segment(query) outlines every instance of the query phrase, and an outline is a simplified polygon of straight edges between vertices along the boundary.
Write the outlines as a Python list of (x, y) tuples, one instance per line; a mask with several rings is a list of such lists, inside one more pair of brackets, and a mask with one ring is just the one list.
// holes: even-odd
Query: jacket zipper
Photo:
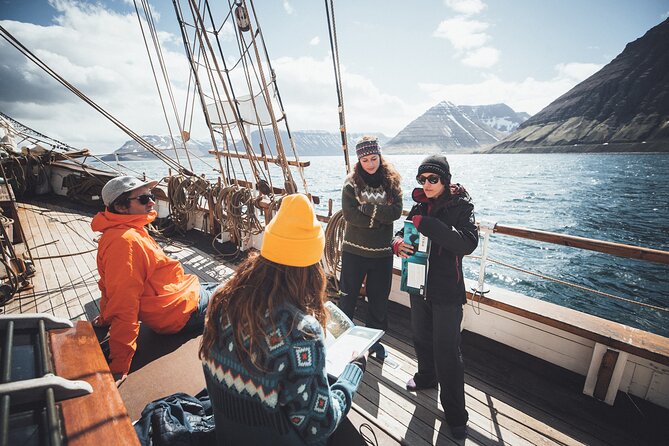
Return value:
[(458, 284), (461, 282), (462, 278), (460, 274), (461, 269), (460, 266), (460, 261), (461, 261), (460, 257), (456, 255), (456, 268), (457, 282)]

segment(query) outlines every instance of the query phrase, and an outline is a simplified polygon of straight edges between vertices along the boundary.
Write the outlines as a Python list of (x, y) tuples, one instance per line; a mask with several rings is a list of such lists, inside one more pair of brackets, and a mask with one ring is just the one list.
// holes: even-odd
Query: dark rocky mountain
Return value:
[[(299, 158), (305, 157), (329, 155), (338, 155), (342, 153), (340, 134), (323, 131), (296, 131), (291, 132)], [(147, 151), (134, 140), (125, 142), (122, 147), (110, 154), (101, 157), (106, 161), (115, 161), (117, 156), (120, 161), (126, 161), (152, 159), (156, 159), (155, 155)], [(162, 150), (172, 158), (176, 158), (172, 144), (172, 140), (167, 136), (159, 136), (151, 135), (142, 137), (156, 147)], [(211, 147), (211, 143), (207, 141), (188, 140), (187, 145), (189, 152), (199, 157), (211, 157), (208, 153)], [(349, 152), (354, 157), (356, 140), (361, 137), (363, 133), (349, 133), (347, 136)], [(287, 132), (281, 131), (281, 136), (288, 159), (293, 159)], [(271, 153), (276, 154), (275, 145), (273, 134), (268, 134), (268, 143), (271, 148)], [(371, 133), (377, 136), (382, 148), (389, 138), (383, 134)], [(258, 148), (260, 140), (257, 132), (252, 132), (252, 145)], [(185, 157), (185, 151), (181, 148), (178, 152), (179, 157)], [(180, 138), (175, 136), (175, 141), (180, 144)], [(256, 154), (261, 151), (257, 148)]]
[(494, 146), (489, 153), (555, 152), (669, 151), (669, 18), (647, 32), (644, 36), (628, 44), (620, 55), (596, 73), (573, 88), (521, 125), (517, 131)]
[(516, 113), (509, 107), (504, 104), (477, 106), (459, 106), (447, 101), (443, 101), (427, 111), (408, 125), (386, 144), (386, 148), (389, 153), (443, 152), (456, 153), (470, 153), (498, 142), (511, 131), (516, 129), (528, 115)]

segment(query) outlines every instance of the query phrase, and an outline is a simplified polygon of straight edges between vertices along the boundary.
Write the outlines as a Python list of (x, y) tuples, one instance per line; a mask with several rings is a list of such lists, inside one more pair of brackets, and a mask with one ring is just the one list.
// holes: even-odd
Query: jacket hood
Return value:
[(472, 199), (462, 184), (457, 183), (455, 184), (450, 184), (450, 195), (446, 196), (443, 195), (435, 199), (430, 199), (426, 196), (422, 187), (415, 188), (412, 192), (412, 197), (415, 202), (420, 203), (428, 203), (439, 204), (449, 206), (453, 205), (463, 200), (468, 202)]
[(157, 211), (152, 211), (147, 214), (116, 214), (106, 210), (95, 215), (91, 223), (92, 230), (98, 232), (103, 232), (111, 228), (135, 228), (140, 229), (152, 222), (157, 218)]

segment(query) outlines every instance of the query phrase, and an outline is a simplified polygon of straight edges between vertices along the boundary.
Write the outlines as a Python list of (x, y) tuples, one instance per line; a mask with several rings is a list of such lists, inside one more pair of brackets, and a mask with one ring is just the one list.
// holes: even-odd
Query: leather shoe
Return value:
[(372, 355), (378, 360), (382, 361), (388, 356), (387, 352), (385, 348), (380, 342), (376, 342), (376, 343), (372, 345), (368, 351), (370, 355)]
[(419, 385), (415, 382), (414, 378), (410, 378), (407, 382), (406, 385), (406, 389), (409, 391), (416, 391), (426, 389), (436, 389), (437, 387), (437, 383), (432, 383), (429, 385)]

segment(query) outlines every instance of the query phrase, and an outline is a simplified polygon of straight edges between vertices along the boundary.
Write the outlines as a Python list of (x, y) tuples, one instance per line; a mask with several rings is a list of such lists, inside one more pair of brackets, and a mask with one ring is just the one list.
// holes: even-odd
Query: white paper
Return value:
[(425, 285), (425, 280), (426, 266), (424, 265), (411, 262), (408, 262), (407, 267), (407, 286), (414, 288), (419, 289)]
[(417, 251), (420, 252), (427, 252), (428, 248), (428, 246), (429, 238), (422, 234), (420, 234), (419, 237), (419, 241)]

